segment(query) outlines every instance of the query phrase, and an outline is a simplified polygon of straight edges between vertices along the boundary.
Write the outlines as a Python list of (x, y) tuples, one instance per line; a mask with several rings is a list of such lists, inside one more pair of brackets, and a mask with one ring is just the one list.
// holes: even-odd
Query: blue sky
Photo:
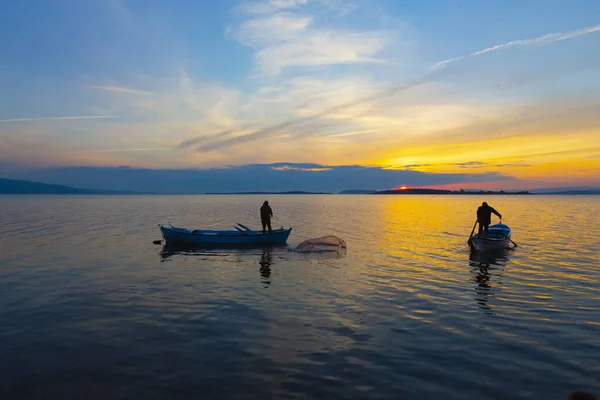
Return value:
[(600, 185), (600, 168), (596, 108), (600, 100), (600, 1), (536, 1), (264, 0), (252, 1), (64, 0), (7, 2), (0, 17), (0, 161), (28, 166), (129, 166), (145, 168), (206, 168), (262, 163), (285, 162), (374, 166), (449, 175), (466, 172), (458, 164), (481, 162), (490, 167), (467, 172), (502, 174), (512, 179), (488, 182), (492, 187), (520, 187), (577, 184)]

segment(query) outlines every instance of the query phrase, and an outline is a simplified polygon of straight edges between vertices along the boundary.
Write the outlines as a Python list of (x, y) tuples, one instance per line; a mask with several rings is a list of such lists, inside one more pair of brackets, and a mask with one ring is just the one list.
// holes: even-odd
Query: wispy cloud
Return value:
[(425, 164), (410, 164), (399, 166), (393, 168), (400, 169), (415, 169), (415, 168), (423, 170), (426, 169), (431, 169), (431, 167), (441, 168), (446, 167), (456, 167), (462, 169), (480, 169), (485, 168), (489, 170), (495, 168), (518, 167), (530, 167), (531, 165), (524, 162), (496, 163), (491, 162), (473, 161), (467, 161), (469, 162), (447, 163)]
[(242, 8), (248, 15), (238, 26), (231, 29), (236, 40), (255, 49), (257, 67), (261, 74), (272, 75), (280, 73), (282, 69), (292, 67), (309, 67), (358, 63), (380, 63), (384, 61), (375, 57), (390, 43), (390, 32), (378, 30), (357, 31), (319, 26), (315, 26), (314, 21), (317, 16), (302, 8), (298, 12), (297, 8), (306, 5), (307, 0), (272, 0), (247, 4)]
[(0, 120), (0, 123), (13, 122), (23, 122), (38, 121), (47, 120), (56, 121), (77, 120), (96, 119), (100, 119), (117, 118), (117, 116), (67, 116), (63, 117), (52, 117), (30, 118), (6, 119)]
[(108, 149), (90, 150), (89, 152), (99, 153), (112, 152), (131, 152), (152, 151), (159, 151), (172, 150), (171, 148), (167, 147), (163, 147), (159, 148), (132, 148), (112, 149)]
[(426, 167), (430, 167), (434, 165), (435, 164), (408, 164), (400, 166), (391, 168), (392, 169), (409, 169)]
[(248, 13), (255, 14), (260, 14), (271, 13), (279, 11), (285, 9), (292, 8), (307, 4), (307, 0), (269, 0), (265, 1), (248, 2), (243, 3), (240, 8), (244, 11)]
[(327, 137), (332, 138), (348, 137), (351, 136), (360, 135), (369, 133), (373, 133), (379, 131), (376, 129), (370, 129), (366, 130), (352, 131), (346, 132), (333, 134), (327, 135)]
[[(209, 139), (209, 137), (201, 136), (203, 137), (198, 137), (187, 139), (178, 144), (177, 147), (179, 149), (185, 149), (193, 146), (199, 143), (208, 139)], [(213, 137), (218, 137), (216, 138), (227, 136), (235, 132), (232, 130), (227, 130), (215, 134), (210, 136)]]
[(486, 162), (476, 161), (471, 161), (467, 162), (455, 163), (456, 164), (453, 164), (459, 168), (470, 168), (468, 169), (482, 168), (486, 166)]
[(434, 69), (443, 67), (453, 62), (469, 57), (473, 57), (494, 51), (517, 46), (539, 45), (552, 43), (577, 37), (583, 35), (595, 32), (600, 31), (600, 25), (599, 25), (589, 27), (569, 32), (555, 33), (548, 34), (540, 37), (529, 39), (516, 40), (486, 48), (470, 54), (449, 59), (439, 62), (431, 66), (430, 68)]
[(308, 168), (298, 167), (291, 165), (286, 165), (282, 166), (275, 166), (270, 168), (277, 171), (296, 171), (315, 172), (319, 172), (330, 171), (333, 169), (329, 167), (316, 167)]
[(94, 85), (93, 88), (99, 89), (110, 92), (116, 92), (129, 94), (142, 95), (155, 95), (156, 93), (148, 91), (141, 90), (122, 87), (114, 86), (102, 86)]
[[(431, 79), (432, 74), (426, 74), (421, 78), (405, 84), (394, 85), (389, 88), (366, 97), (322, 110), (304, 117), (293, 119), (244, 135), (224, 139), (220, 139), (198, 147), (196, 151), (205, 152), (220, 149), (243, 143), (265, 138), (279, 133), (281, 130), (294, 127), (308, 123), (337, 112), (359, 105), (379, 100), (383, 98), (391, 96), (395, 94), (424, 84)], [(185, 147), (191, 143), (195, 143), (206, 138), (189, 139), (179, 145)], [(217, 135), (230, 135), (229, 130)]]
[(532, 165), (524, 162), (514, 162), (512, 163), (495, 164), (494, 166), (499, 168), (512, 167), (529, 167)]

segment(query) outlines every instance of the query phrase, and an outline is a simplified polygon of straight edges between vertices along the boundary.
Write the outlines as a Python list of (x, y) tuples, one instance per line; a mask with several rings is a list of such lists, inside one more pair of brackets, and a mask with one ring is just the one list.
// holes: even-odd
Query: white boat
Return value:
[(511, 232), (511, 230), (506, 224), (499, 223), (488, 227), (488, 236), (481, 236), (477, 233), (472, 236), (470, 242), (472, 249), (481, 252), (509, 248)]

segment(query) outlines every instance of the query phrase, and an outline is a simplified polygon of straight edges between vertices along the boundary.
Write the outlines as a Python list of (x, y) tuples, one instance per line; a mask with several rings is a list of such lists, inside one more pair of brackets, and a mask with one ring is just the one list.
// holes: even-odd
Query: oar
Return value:
[(239, 223), (236, 224), (249, 231), (252, 230), (247, 227)]
[(519, 247), (518, 246), (513, 240), (503, 233), (502, 232), (498, 232), (506, 238), (512, 243), (513, 243), (515, 247)]
[(470, 234), (469, 238), (467, 242), (471, 248), (472, 250), (474, 247), (474, 245), (472, 243), (472, 237), (474, 233), (476, 225), (477, 225), (478, 221), (478, 219), (477, 218)]
[(242, 235), (247, 235), (247, 233), (236, 226), (234, 226), (234, 228), (242, 233), (244, 234)]

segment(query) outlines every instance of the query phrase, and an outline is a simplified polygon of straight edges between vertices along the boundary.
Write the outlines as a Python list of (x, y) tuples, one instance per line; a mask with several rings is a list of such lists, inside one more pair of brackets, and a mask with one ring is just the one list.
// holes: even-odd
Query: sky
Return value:
[[(95, 167), (77, 171), (122, 171), (121, 166), (152, 171), (242, 168), (286, 174), (302, 172), (305, 182), (320, 174), (343, 173), (342, 180), (357, 175), (354, 166), (378, 175), (387, 186), (372, 188), (368, 181), (347, 189), (382, 189), (404, 185), (452, 188), (527, 189), (542, 187), (600, 186), (600, 51), (600, 3), (596, 0), (463, 1), (445, 0), (260, 0), (256, 1), (160, 0), (28, 0), (3, 4), (0, 21), (0, 172), (4, 177), (21, 176), (16, 171), (27, 170), (31, 179), (51, 176), (43, 170), (62, 171), (61, 184), (76, 183), (73, 167)], [(229, 187), (236, 188), (244, 181), (232, 176)]]

